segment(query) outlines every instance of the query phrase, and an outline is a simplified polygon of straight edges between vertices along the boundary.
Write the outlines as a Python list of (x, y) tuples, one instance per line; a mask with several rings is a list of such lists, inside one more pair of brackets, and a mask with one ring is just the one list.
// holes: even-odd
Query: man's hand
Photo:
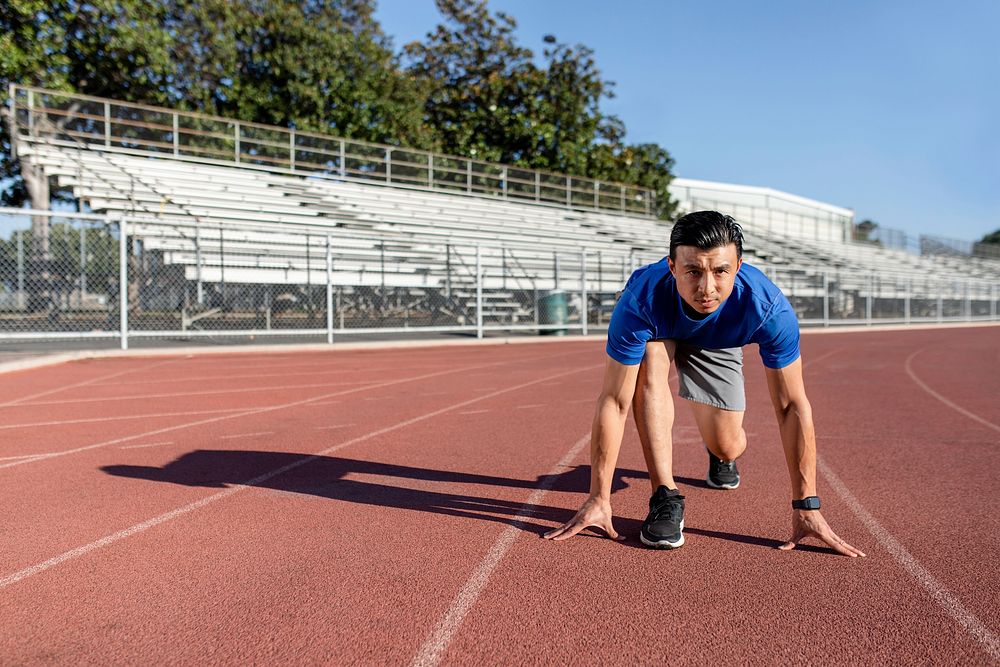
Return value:
[(612, 513), (610, 502), (591, 496), (586, 501), (573, 518), (562, 526), (545, 533), (543, 538), (561, 541), (569, 538), (589, 527), (595, 527), (604, 531), (611, 539), (618, 540), (624, 539), (615, 530), (612, 524)]
[(777, 547), (782, 550), (793, 550), (799, 541), (807, 537), (815, 537), (822, 541), (841, 554), (852, 557), (865, 557), (866, 554), (846, 542), (833, 532), (822, 516), (819, 510), (793, 510), (792, 528), (793, 528), (791, 540)]

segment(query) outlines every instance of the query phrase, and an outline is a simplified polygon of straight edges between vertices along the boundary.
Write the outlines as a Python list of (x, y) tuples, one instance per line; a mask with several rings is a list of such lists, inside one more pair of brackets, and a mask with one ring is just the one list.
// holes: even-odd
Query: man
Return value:
[(628, 411), (632, 406), (653, 490), (649, 512), (639, 534), (644, 546), (669, 549), (683, 546), (684, 497), (678, 491), (672, 475), (672, 443), (673, 403), (668, 382), (670, 364), (677, 365), (680, 396), (690, 401), (698, 428), (709, 454), (708, 485), (713, 488), (731, 490), (740, 486), (736, 460), (746, 448), (747, 440), (742, 426), (745, 404), (742, 370), (742, 346), (758, 343), (790, 476), (793, 512), (791, 539), (778, 548), (789, 550), (805, 537), (817, 537), (841, 554), (853, 557), (866, 555), (834, 534), (821, 514), (815, 479), (816, 451), (811, 409), (804, 389), (797, 317), (785, 297), (758, 269), (742, 263), (742, 229), (732, 218), (712, 210), (683, 215), (672, 228), (668, 258), (634, 271), (626, 285), (611, 319), (606, 350), (609, 357), (592, 430), (590, 495), (570, 522), (545, 534), (546, 539), (565, 540), (588, 527), (599, 527), (611, 538), (620, 539), (612, 524), (611, 485)]

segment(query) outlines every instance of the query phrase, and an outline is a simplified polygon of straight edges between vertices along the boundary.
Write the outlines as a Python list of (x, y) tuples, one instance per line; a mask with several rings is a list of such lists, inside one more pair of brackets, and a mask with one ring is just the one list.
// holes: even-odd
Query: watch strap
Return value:
[(805, 498), (796, 500), (792, 500), (792, 506), (794, 509), (807, 510), (817, 510), (821, 508), (820, 498), (817, 496), (810, 496)]

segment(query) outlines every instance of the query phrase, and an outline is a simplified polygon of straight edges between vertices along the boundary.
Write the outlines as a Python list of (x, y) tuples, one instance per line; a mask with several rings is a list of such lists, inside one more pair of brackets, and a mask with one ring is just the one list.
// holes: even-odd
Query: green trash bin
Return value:
[[(563, 290), (553, 290), (545, 292), (538, 300), (538, 322), (543, 325), (566, 324), (568, 320), (568, 293)], [(540, 329), (539, 335), (564, 335), (567, 329)]]

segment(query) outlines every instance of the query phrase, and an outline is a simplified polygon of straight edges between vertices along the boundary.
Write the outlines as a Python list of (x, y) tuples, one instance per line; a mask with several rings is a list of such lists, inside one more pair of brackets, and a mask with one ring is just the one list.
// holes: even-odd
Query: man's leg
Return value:
[(633, 412), (653, 491), (662, 485), (672, 489), (677, 489), (672, 474), (672, 444), (671, 433), (674, 417), (673, 401), (668, 381), (670, 368), (675, 352), (675, 342), (662, 340), (647, 343), (644, 358), (640, 366), (633, 402)]
[(747, 438), (742, 425), (744, 415), (744, 411), (736, 411), (726, 410), (702, 403), (692, 401), (691, 405), (702, 439), (712, 454), (723, 461), (733, 461), (743, 453), (747, 444)]

